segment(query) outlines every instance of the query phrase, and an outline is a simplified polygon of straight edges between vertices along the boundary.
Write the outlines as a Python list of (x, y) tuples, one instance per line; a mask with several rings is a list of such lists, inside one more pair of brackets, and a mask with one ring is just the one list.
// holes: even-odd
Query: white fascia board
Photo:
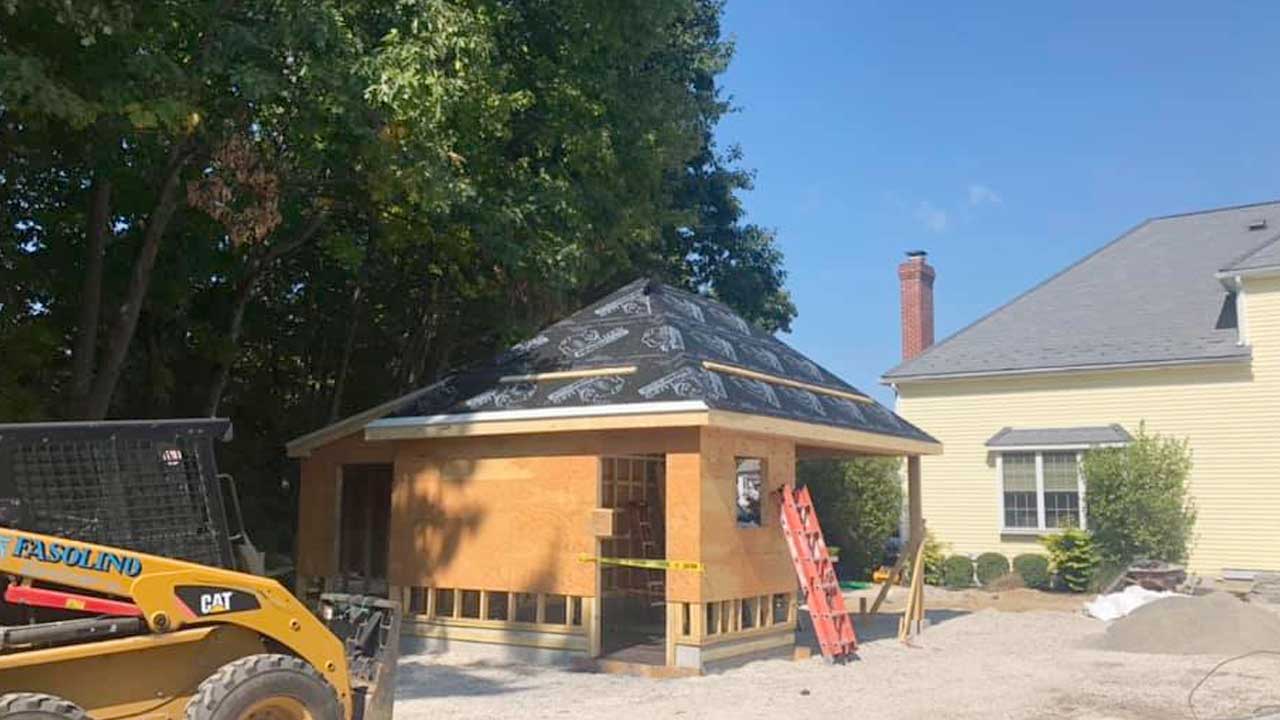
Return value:
[(612, 404), (603, 405), (487, 411), (421, 416), (383, 418), (367, 424), (365, 429), (377, 429), (472, 424), (491, 422), (570, 418), (599, 417), (656, 414), (672, 414), (709, 411), (709, 407), (700, 400), (640, 403)]
[(1001, 370), (988, 370), (907, 376), (881, 377), (880, 382), (885, 385), (894, 386), (916, 383), (976, 379), (1079, 373), (1094, 373), (1149, 370), (1170, 367), (1187, 367), (1250, 363), (1253, 357), (1247, 352), (1233, 355), (1199, 358), (1141, 361), (1123, 363), (1093, 364)]

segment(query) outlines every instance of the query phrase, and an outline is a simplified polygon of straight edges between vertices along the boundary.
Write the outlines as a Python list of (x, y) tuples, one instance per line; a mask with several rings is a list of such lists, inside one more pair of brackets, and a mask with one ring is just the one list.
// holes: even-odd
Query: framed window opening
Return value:
[(996, 454), (997, 482), (1000, 501), (1002, 534), (1035, 534), (1051, 532), (1070, 526), (1087, 528), (1086, 510), (1084, 501), (1085, 483), (1082, 471), (1082, 450), (1045, 449), (1011, 451)]
[(763, 493), (765, 484), (766, 464), (762, 458), (738, 457), (734, 459), (736, 466), (735, 489), (735, 508), (737, 527), (742, 528), (759, 528), (763, 526)]

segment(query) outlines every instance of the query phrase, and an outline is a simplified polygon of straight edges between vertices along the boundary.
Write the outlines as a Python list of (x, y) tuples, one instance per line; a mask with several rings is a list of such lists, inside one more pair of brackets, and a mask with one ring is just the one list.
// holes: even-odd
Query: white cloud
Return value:
[(977, 207), (985, 204), (1000, 205), (1004, 202), (1002, 196), (989, 186), (978, 183), (968, 185), (968, 199), (970, 207)]
[(928, 230), (937, 233), (943, 232), (947, 229), (949, 221), (947, 212), (935, 206), (927, 201), (921, 201), (917, 206), (915, 213), (916, 219)]

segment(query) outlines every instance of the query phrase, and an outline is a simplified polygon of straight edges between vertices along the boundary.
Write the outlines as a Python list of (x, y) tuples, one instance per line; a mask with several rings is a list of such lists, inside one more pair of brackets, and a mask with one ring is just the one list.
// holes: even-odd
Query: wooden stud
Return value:
[(623, 366), (561, 371), (503, 376), (499, 378), (499, 382), (504, 383), (534, 382), (554, 380), (585, 378), (603, 376), (633, 375), (637, 370), (636, 366), (632, 366)]
[(837, 397), (863, 403), (873, 403), (872, 399), (867, 396), (838, 389), (794, 380), (764, 373), (733, 365), (729, 365), (712, 361), (702, 361), (703, 369), (721, 373), (739, 376), (772, 384), (802, 389), (819, 394)]

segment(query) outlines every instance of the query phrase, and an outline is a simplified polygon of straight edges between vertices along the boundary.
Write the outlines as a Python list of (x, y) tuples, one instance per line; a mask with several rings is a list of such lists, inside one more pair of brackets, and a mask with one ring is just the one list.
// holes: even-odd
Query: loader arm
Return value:
[[(10, 589), (18, 603), (54, 607), (60, 601), (62, 609), (119, 616), (137, 615), (152, 643), (199, 628), (213, 629), (229, 626), (255, 633), (310, 664), (336, 691), (346, 718), (353, 718), (353, 694), (344, 645), (320, 620), (275, 580), (168, 558), (0, 527), (0, 575), (17, 577), (19, 585)], [(0, 641), (0, 674), (9, 666), (29, 662), (22, 652), (7, 655)], [(98, 642), (89, 642), (53, 650), (91, 653)], [(33, 581), (57, 585), (52, 591), (31, 587)], [(82, 596), (64, 589), (70, 588), (87, 593)]]

